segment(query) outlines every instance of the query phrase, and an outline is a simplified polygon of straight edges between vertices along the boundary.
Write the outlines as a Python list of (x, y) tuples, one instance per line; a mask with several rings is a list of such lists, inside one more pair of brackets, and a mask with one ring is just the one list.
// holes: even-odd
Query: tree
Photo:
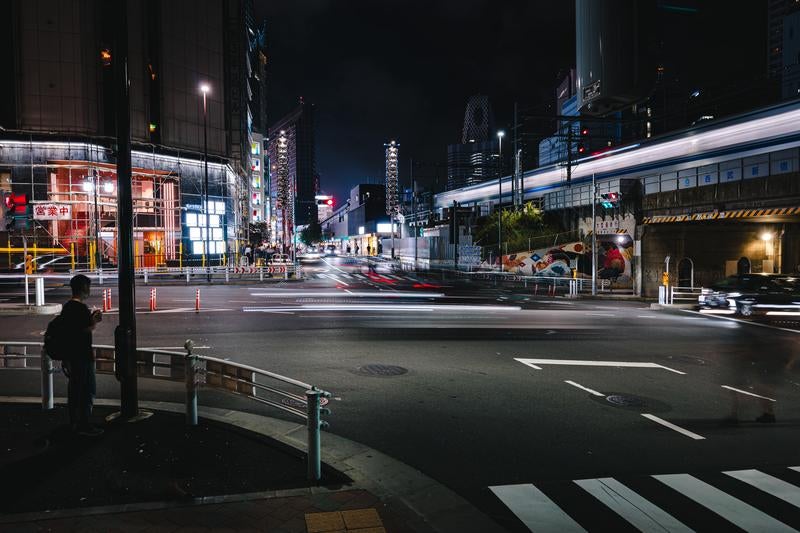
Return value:
[(309, 246), (318, 243), (322, 240), (322, 228), (318, 221), (312, 221), (301, 231), (300, 236), (300, 241)]
[(545, 236), (551, 236), (557, 234), (559, 230), (545, 222), (542, 211), (534, 207), (532, 203), (527, 203), (519, 210), (509, 209), (494, 213), (478, 220), (477, 229), (475, 233), (475, 243), (488, 248), (497, 248), (498, 228), (498, 216), (502, 216), (502, 238), (505, 252), (506, 242), (508, 252), (513, 253), (528, 249), (530, 241)]

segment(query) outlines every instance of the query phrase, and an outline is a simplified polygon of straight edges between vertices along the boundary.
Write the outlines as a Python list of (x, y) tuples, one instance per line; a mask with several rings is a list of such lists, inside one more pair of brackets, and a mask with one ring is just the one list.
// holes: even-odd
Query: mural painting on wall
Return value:
[[(517, 274), (547, 277), (573, 277), (573, 269), (577, 269), (579, 277), (591, 277), (591, 245), (579, 241), (536, 250), (520, 252), (503, 256), (503, 270)], [(619, 281), (631, 280), (632, 271), (631, 262), (633, 255), (633, 241), (630, 235), (625, 234), (597, 235), (598, 251), (598, 278)]]

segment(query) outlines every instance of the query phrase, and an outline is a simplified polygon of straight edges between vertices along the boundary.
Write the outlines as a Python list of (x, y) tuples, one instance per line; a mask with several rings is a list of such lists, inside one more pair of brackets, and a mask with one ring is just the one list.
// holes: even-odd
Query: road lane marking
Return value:
[(792, 528), (739, 499), (729, 495), (707, 483), (687, 474), (670, 474), (666, 475), (656, 475), (652, 477), (717, 514), (723, 518), (746, 531), (795, 532)]
[(667, 370), (682, 375), (686, 373), (666, 366), (650, 362), (632, 362), (610, 361), (598, 361), (576, 360), (515, 358), (516, 361), (536, 369), (540, 370), (539, 365), (555, 365), (578, 366), (622, 367), (639, 368), (653, 368)]
[(768, 397), (763, 396), (753, 393), (732, 387), (726, 385), (722, 385), (721, 387), (735, 392), (754, 397), (771, 401), (776, 403), (776, 400)]
[(660, 318), (654, 315), (637, 315), (637, 318)]
[(644, 414), (644, 412), (641, 416), (653, 421), (675, 431), (691, 438), (695, 440), (705, 440), (705, 437), (702, 436), (680, 427), (656, 416), (651, 414)]
[(489, 488), (514, 514), (522, 523), (532, 531), (557, 533), (582, 532), (586, 531), (540, 490), (532, 484), (490, 486)]
[(347, 272), (343, 270), (328, 262), (327, 260), (323, 259), (323, 262), (329, 266), (330, 267), (342, 273), (346, 273)]
[(590, 393), (590, 394), (601, 397), (607, 396), (603, 394), (587, 387), (581, 385), (573, 381), (569, 380), (565, 380), (565, 384), (566, 383), (580, 389)]
[(615, 317), (616, 315), (617, 314), (609, 313), (587, 312), (586, 314), (590, 316), (596, 316), (611, 317)]
[(338, 283), (343, 284), (341, 285), (349, 286), (349, 283), (346, 282), (340, 279), (336, 276), (332, 274), (327, 274), (328, 277), (332, 279)]
[(703, 313), (695, 311), (682, 309), (682, 312), (698, 314), (700, 315), (717, 319), (746, 324), (782, 331), (793, 333), (800, 333), (800, 330), (769, 325), (725, 316), (721, 316), (714, 314)]
[(725, 474), (759, 489), (796, 507), (800, 507), (800, 488), (792, 484), (775, 477), (754, 469), (746, 469), (748, 470), (728, 471), (722, 472)]
[(576, 480), (573, 482), (579, 486), (641, 531), (691, 532), (692, 530), (656, 505), (613, 478), (599, 478), (597, 479)]
[[(348, 295), (356, 297), (373, 298), (389, 297), (387, 298), (443, 298), (445, 293), (421, 292), (371, 291), (348, 291)], [(279, 298), (306, 297), (342, 297), (341, 291), (287, 291), (285, 292), (255, 293), (250, 294), (254, 297)]]

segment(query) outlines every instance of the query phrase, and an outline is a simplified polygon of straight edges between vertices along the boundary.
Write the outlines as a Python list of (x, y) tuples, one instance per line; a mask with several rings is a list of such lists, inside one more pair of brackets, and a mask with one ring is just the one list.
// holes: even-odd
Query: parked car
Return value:
[(800, 316), (800, 278), (783, 275), (757, 274), (744, 274), (731, 276), (715, 284), (709, 289), (704, 289), (698, 300), (701, 309), (727, 310), (741, 316), (749, 316), (779, 311), (786, 312), (797, 312)]
[(338, 255), (338, 253), (337, 249), (335, 245), (327, 245), (324, 252), (324, 255), (328, 257), (333, 257)]

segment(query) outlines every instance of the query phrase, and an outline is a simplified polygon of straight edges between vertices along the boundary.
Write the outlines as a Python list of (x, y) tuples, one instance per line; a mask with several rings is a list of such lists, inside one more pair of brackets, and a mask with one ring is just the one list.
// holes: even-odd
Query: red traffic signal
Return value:
[(333, 199), (328, 199), (326, 203), (328, 204), (326, 205), (332, 206), (334, 202), (333, 203)]
[(584, 137), (589, 135), (589, 131), (588, 128), (583, 128), (580, 133), (582, 137), (583, 135)]
[(5, 204), (11, 215), (23, 215), (27, 214), (27, 205), (28, 203), (26, 194), (14, 194), (12, 193), (5, 196)]

